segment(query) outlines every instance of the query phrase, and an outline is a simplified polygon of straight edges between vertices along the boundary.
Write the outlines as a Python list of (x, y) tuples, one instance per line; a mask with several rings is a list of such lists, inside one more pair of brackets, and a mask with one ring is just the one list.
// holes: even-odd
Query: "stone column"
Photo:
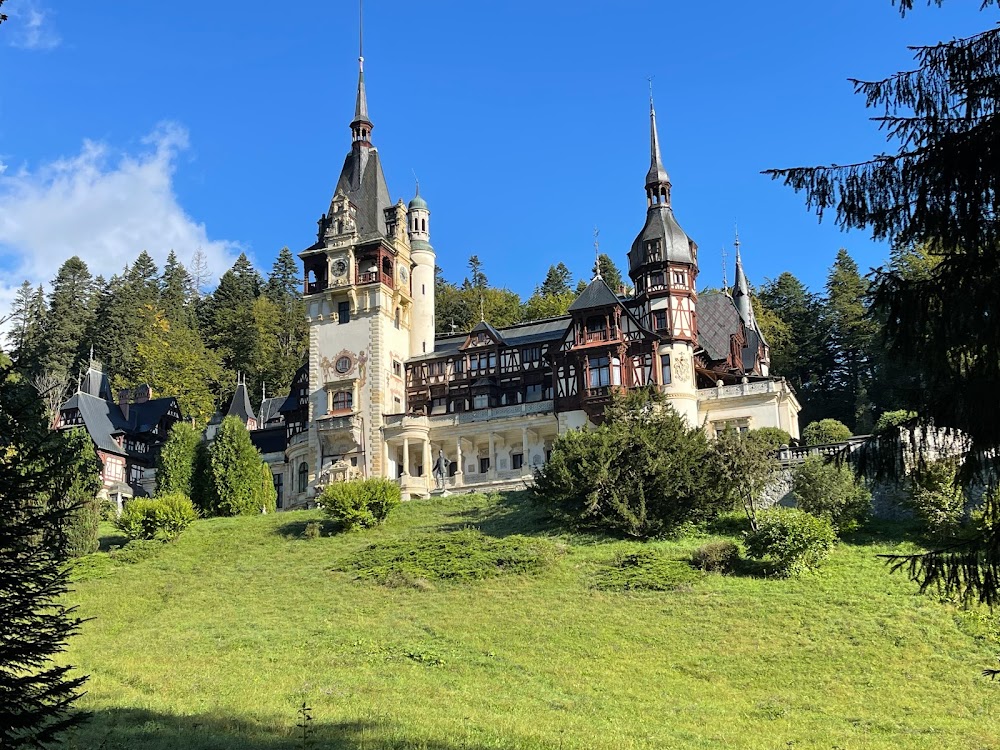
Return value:
[(409, 442), (407, 437), (403, 437), (403, 462), (401, 475), (404, 477), (409, 477)]
[(456, 439), (456, 454), (457, 466), (454, 481), (455, 486), (462, 486), (464, 479), (463, 462), (463, 458), (461, 442), (461, 436)]
[(423, 476), (429, 490), (433, 487), (432, 464), (431, 444), (428, 438), (423, 441)]
[(530, 465), (529, 457), (528, 431), (527, 427), (522, 427), (522, 465), (521, 469), (522, 475)]
[(489, 440), (489, 465), (488, 478), (496, 478), (496, 466), (495, 443), (494, 433), (491, 430), (488, 434)]

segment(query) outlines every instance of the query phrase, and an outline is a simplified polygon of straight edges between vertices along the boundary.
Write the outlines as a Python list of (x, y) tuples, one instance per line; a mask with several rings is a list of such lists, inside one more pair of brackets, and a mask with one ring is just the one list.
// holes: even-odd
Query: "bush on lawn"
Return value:
[(852, 436), (851, 430), (843, 423), (835, 419), (828, 418), (810, 423), (802, 432), (802, 442), (808, 446), (838, 443), (845, 441)]
[(953, 459), (943, 459), (930, 463), (910, 479), (911, 493), (909, 504), (929, 535), (938, 538), (944, 538), (954, 534), (959, 530), (963, 522), (966, 498), (961, 486), (955, 481), (959, 463)]
[(730, 540), (720, 540), (707, 543), (698, 548), (692, 555), (692, 564), (699, 569), (708, 572), (730, 573), (734, 570), (739, 561), (740, 555), (739, 547)]
[(369, 479), (334, 483), (326, 487), (317, 500), (329, 518), (345, 530), (365, 529), (374, 527), (384, 522), (391, 511), (399, 505), (401, 495), (399, 486), (387, 478), (373, 478)]
[(174, 539), (197, 518), (197, 513), (188, 497), (180, 493), (171, 493), (155, 499), (136, 498), (128, 502), (115, 524), (130, 540)]
[(871, 510), (871, 493), (848, 466), (828, 461), (819, 456), (810, 456), (792, 471), (792, 493), (799, 509), (816, 516), (827, 518), (839, 532), (854, 530), (867, 518)]
[(777, 575), (792, 576), (819, 566), (820, 562), (828, 556), (836, 540), (836, 534), (829, 520), (817, 517), (798, 509), (773, 509), (759, 514), (757, 530), (748, 534), (746, 538), (747, 555), (755, 559), (770, 559)]

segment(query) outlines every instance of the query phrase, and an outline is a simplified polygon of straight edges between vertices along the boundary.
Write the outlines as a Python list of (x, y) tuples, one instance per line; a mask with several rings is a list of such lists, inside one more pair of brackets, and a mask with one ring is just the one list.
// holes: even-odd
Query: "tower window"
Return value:
[(350, 305), (348, 301), (343, 301), (338, 303), (338, 322), (341, 324), (349, 323), (351, 318), (350, 315)]
[(298, 492), (303, 493), (306, 491), (308, 483), (308, 464), (305, 462), (301, 462), (298, 468)]
[(671, 383), (671, 369), (670, 354), (663, 354), (661, 357), (661, 384), (666, 385)]
[(658, 331), (664, 330), (667, 328), (666, 319), (666, 310), (653, 310), (654, 329)]
[(339, 391), (333, 394), (332, 405), (333, 411), (346, 411), (352, 409), (353, 403), (353, 394), (347, 391)]
[(421, 230), (422, 232), (426, 232), (426, 221), (425, 219), (421, 219)]
[(394, 322), (394, 326), (397, 330), (400, 328), (401, 318), (400, 308), (395, 309)]
[(589, 359), (589, 388), (595, 388), (604, 387), (610, 385), (610, 365), (608, 356), (591, 356)]

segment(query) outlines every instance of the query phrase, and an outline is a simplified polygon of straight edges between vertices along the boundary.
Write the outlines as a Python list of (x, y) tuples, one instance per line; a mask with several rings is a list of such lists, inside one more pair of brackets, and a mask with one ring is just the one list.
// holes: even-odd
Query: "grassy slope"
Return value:
[[(80, 581), (73, 596), (83, 615), (94, 618), (72, 642), (68, 659), (91, 674), (85, 705), (96, 715), (69, 747), (269, 749), (306, 746), (340, 748), (818, 748), (1000, 748), (1000, 687), (980, 678), (977, 671), (994, 660), (989, 645), (962, 632), (955, 611), (916, 592), (904, 576), (890, 576), (874, 555), (892, 544), (840, 545), (824, 572), (789, 581), (707, 575), (685, 590), (662, 593), (617, 593), (594, 590), (590, 584), (600, 564), (630, 543), (565, 536), (571, 547), (554, 569), (537, 577), (501, 577), (470, 584), (436, 584), (430, 591), (359, 583), (330, 569), (351, 552), (374, 541), (473, 524), (488, 534), (549, 533), (540, 515), (515, 498), (500, 504), (463, 496), (405, 504), (382, 530), (308, 540), (296, 538), (311, 512), (200, 521), (155, 559), (116, 568), (106, 577)], [(303, 744), (295, 713), (304, 700), (312, 707), (311, 738)], [(689, 538), (657, 545), (679, 559), (704, 540)]]

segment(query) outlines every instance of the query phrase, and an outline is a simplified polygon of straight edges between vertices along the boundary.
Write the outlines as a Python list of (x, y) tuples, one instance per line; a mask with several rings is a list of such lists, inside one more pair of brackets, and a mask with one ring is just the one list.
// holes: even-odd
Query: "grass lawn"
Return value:
[[(615, 591), (598, 585), (614, 559), (645, 545), (564, 533), (520, 495), (503, 497), (459, 496), (404, 504), (381, 529), (304, 540), (301, 533), (316, 511), (201, 521), (149, 558), (128, 563), (100, 553), (84, 560), (72, 598), (88, 621), (70, 645), (67, 659), (91, 676), (82, 705), (95, 713), (87, 726), (69, 739), (69, 748), (367, 748), (426, 748), (434, 750), (497, 748), (796, 748), (971, 750), (1000, 748), (1000, 686), (979, 676), (1000, 652), (997, 616), (963, 612), (923, 595), (902, 575), (891, 575), (875, 554), (913, 547), (890, 527), (838, 546), (823, 571), (790, 580), (687, 572), (667, 591)], [(511, 534), (529, 534), (522, 547), (544, 549), (540, 571), (510, 563), (517, 572), (478, 580), (465, 575), (437, 581), (418, 575), (363, 577), (356, 569), (360, 561), (396, 555), (408, 566), (408, 544), (437, 555), (440, 535), (475, 527), (488, 537), (484, 554), (510, 555)], [(709, 535), (653, 543), (668, 558), (683, 560)], [(303, 702), (311, 709), (306, 733), (298, 727)]]

